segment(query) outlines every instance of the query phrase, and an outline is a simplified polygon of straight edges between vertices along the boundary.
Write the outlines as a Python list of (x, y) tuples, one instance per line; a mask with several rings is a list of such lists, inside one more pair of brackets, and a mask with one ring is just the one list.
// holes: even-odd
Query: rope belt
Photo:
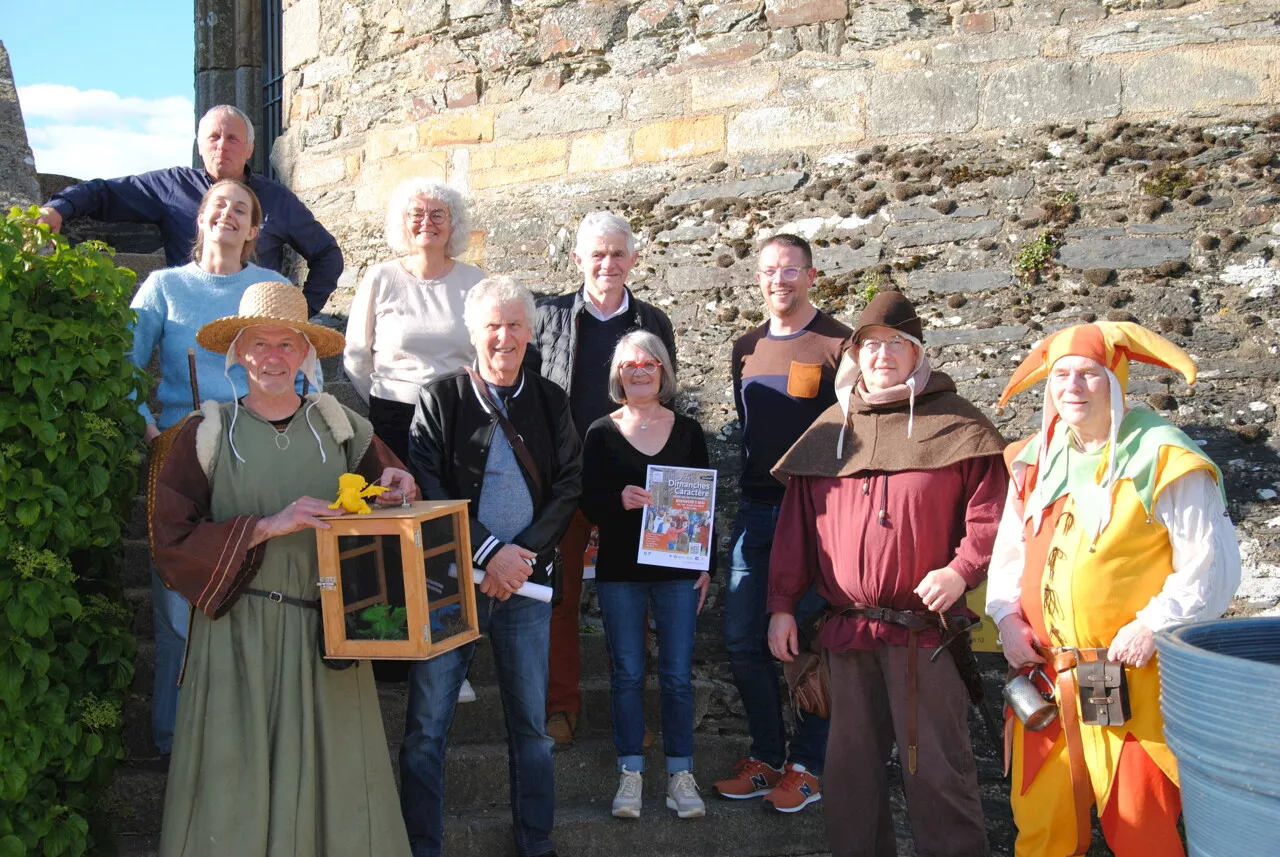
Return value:
[(250, 588), (245, 590), (243, 594), (261, 597), (276, 603), (280, 603), (317, 610), (321, 609), (319, 599), (304, 599), (288, 596), (278, 591), (270, 591)]
[(919, 634), (923, 631), (940, 631), (944, 634), (942, 642), (930, 659), (934, 663), (939, 655), (959, 634), (970, 628), (973, 620), (963, 616), (953, 616), (927, 611), (899, 610), (862, 604), (853, 604), (833, 610), (833, 615), (858, 617), (905, 627), (908, 631), (907, 683), (908, 687), (907, 714), (907, 771), (914, 776), (918, 770), (918, 664)]
[(1087, 648), (1045, 647), (1035, 644), (1036, 651), (1048, 661), (1056, 673), (1055, 685), (1057, 689), (1063, 730), (1067, 751), (1077, 825), (1077, 841), (1072, 856), (1085, 855), (1090, 848), (1092, 839), (1090, 809), (1095, 799), (1084, 754), (1078, 703), (1078, 682), (1075, 670), (1081, 663), (1107, 660), (1108, 649), (1104, 648)]

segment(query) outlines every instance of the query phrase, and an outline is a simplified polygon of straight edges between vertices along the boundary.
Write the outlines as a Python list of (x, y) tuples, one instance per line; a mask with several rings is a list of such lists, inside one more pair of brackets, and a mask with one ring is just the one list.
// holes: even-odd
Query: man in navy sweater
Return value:
[(284, 244), (293, 247), (308, 263), (308, 276), (303, 288), (311, 315), (320, 312), (343, 270), (343, 257), (335, 239), (315, 218), (303, 202), (279, 182), (251, 172), (246, 165), (254, 150), (254, 128), (245, 113), (230, 105), (218, 105), (209, 110), (198, 123), (198, 147), (205, 168), (176, 167), (113, 179), (96, 179), (61, 190), (41, 210), (40, 222), (59, 232), (65, 220), (85, 216), (108, 222), (144, 222), (159, 225), (163, 238), (167, 266), (174, 267), (189, 263), (196, 235), (195, 217), (202, 196), (217, 180), (234, 179), (246, 183), (259, 198), (264, 216), (256, 247), (256, 264), (280, 272), (282, 268)]

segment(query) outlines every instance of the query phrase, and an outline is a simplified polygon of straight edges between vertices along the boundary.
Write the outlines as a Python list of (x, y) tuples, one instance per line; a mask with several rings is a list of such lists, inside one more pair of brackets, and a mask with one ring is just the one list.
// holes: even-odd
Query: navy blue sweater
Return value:
[[(113, 179), (96, 179), (63, 189), (46, 203), (67, 220), (83, 215), (107, 222), (143, 222), (157, 224), (162, 232), (167, 266), (176, 268), (189, 262), (197, 231), (195, 220), (201, 198), (214, 182), (203, 169), (175, 167)], [(278, 272), (283, 268), (283, 245), (292, 246), (308, 263), (309, 274), (303, 289), (311, 315), (320, 312), (343, 270), (343, 256), (335, 239), (314, 217), (304, 203), (280, 183), (247, 170), (246, 182), (259, 198), (265, 217), (256, 245), (256, 264)]]

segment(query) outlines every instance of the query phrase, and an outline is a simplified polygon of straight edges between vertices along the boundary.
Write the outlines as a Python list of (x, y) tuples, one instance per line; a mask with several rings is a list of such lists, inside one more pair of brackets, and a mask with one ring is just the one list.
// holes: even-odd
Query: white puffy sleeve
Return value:
[(1173, 572), (1161, 590), (1138, 614), (1138, 618), (1153, 631), (1219, 617), (1227, 608), (1241, 580), (1241, 562), (1237, 537), (1215, 481), (1207, 471), (1199, 470), (1183, 476), (1164, 489), (1154, 506), (1154, 515), (1168, 530), (1171, 543)]
[(1015, 483), (1011, 479), (1002, 517), (998, 528), (988, 572), (985, 611), (997, 625), (1006, 616), (1020, 612), (1021, 581), (1025, 560), (1025, 544), (1023, 540), (1023, 502), (1019, 496)]

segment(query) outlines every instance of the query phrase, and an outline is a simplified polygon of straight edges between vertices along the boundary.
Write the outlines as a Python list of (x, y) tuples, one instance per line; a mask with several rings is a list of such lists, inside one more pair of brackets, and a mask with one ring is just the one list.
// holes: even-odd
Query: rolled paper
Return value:
[[(553, 587), (527, 581), (516, 590), (516, 594), (546, 603), (550, 603), (553, 596)], [(473, 569), (472, 574), (474, 584), (480, 586), (486, 574), (485, 570)], [(457, 578), (457, 571), (456, 564), (451, 563), (448, 571), (449, 577)]]

